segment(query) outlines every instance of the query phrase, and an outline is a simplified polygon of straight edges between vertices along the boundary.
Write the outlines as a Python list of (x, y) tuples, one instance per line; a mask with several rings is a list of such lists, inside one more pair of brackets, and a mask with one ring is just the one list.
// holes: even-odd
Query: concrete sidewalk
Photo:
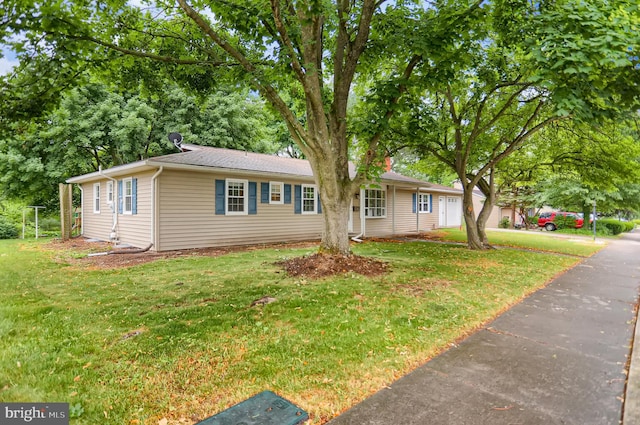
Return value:
[[(603, 250), (556, 279), (551, 284), (535, 293), (462, 342), (331, 421), (329, 425), (449, 424), (454, 425), (568, 425), (612, 425), (622, 423), (626, 370), (635, 327), (635, 310), (640, 288), (640, 233), (632, 233), (612, 242)], [(625, 425), (640, 425), (640, 383), (630, 382), (629, 389), (636, 392), (626, 404)], [(640, 377), (640, 338), (636, 352), (637, 361), (632, 362), (631, 377)]]

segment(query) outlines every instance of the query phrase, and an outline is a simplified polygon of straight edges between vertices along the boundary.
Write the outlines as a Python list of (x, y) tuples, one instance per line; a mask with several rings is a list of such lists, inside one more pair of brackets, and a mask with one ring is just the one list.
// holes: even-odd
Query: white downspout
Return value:
[(416, 234), (420, 234), (419, 221), (420, 209), (419, 211), (420, 205), (420, 200), (419, 196), (420, 194), (420, 190), (419, 186), (416, 190)]
[(158, 212), (159, 210), (157, 204), (157, 178), (163, 171), (163, 166), (161, 166), (155, 174), (151, 178), (151, 216), (151, 243), (155, 248), (156, 251), (160, 249), (157, 243), (158, 236), (157, 232), (158, 226), (157, 227)]
[(78, 184), (81, 194), (81, 209), (80, 207), (81, 215), (81, 222), (80, 220), (81, 226), (81, 231), (80, 235), (83, 236), (84, 234), (84, 192), (83, 188), (81, 184)]
[(364, 189), (360, 189), (360, 206), (359, 210), (360, 212), (360, 216), (361, 230), (359, 234), (350, 239), (356, 242), (362, 242), (362, 239), (360, 239), (365, 233), (366, 223), (365, 214), (365, 210), (363, 206), (364, 202)]
[(118, 238), (117, 230), (118, 220), (118, 211), (116, 203), (117, 203), (119, 198), (117, 180), (104, 174), (101, 166), (100, 165), (98, 171), (99, 175), (107, 179), (112, 181), (114, 184), (114, 198), (111, 205), (111, 208), (113, 212), (113, 223), (111, 231), (110, 238), (112, 241), (117, 242)]

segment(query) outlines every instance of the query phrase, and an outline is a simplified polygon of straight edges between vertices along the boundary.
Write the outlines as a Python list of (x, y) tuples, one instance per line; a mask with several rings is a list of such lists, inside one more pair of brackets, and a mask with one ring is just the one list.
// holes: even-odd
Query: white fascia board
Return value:
[(216, 167), (184, 164), (166, 163), (159, 161), (148, 160), (147, 164), (157, 168), (161, 166), (166, 170), (180, 170), (201, 172), (236, 176), (259, 177), (270, 179), (278, 179), (301, 180), (312, 182), (316, 182), (314, 176), (305, 175), (259, 171), (246, 170), (235, 168)]
[(132, 174), (156, 169), (157, 167), (148, 164), (148, 161), (140, 161), (119, 166), (78, 176), (72, 177), (66, 180), (67, 183), (84, 183), (103, 179), (106, 176), (114, 178), (120, 176)]
[(389, 185), (394, 186), (398, 189), (407, 190), (415, 192), (417, 189), (421, 192), (436, 193), (448, 194), (462, 196), (463, 192), (457, 189), (451, 188), (451, 190), (441, 188), (437, 188), (431, 187), (428, 183), (418, 184), (409, 184), (405, 182), (398, 182), (390, 180), (384, 180), (380, 183)]

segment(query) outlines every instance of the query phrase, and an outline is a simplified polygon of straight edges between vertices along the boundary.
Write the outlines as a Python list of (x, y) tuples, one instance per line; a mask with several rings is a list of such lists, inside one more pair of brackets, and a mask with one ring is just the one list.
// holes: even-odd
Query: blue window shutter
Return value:
[(284, 187), (284, 203), (287, 204), (291, 204), (291, 185), (289, 184), (285, 184)]
[(320, 197), (319, 193), (318, 192), (317, 199), (317, 213), (320, 214), (322, 213), (322, 209)]
[(215, 215), (225, 215), (225, 186), (226, 188), (225, 180), (215, 180)]
[(432, 204), (433, 206), (433, 199), (432, 194), (429, 194), (429, 212), (432, 213), (433, 211)]
[(302, 206), (302, 202), (301, 198), (302, 196), (301, 185), (295, 185), (294, 190), (294, 213), (297, 214), (301, 214)]
[(137, 178), (133, 178), (132, 181), (132, 213), (133, 215), (137, 214)]
[(255, 182), (249, 182), (248, 185), (249, 198), (248, 201), (248, 214), (254, 215), (257, 214), (257, 183)]
[(118, 212), (119, 214), (123, 214), (123, 182), (122, 180), (118, 180)]
[(269, 203), (269, 183), (262, 182), (261, 185), (261, 203)]
[(417, 195), (418, 194), (414, 193), (412, 195), (412, 212), (415, 213), (417, 212)]

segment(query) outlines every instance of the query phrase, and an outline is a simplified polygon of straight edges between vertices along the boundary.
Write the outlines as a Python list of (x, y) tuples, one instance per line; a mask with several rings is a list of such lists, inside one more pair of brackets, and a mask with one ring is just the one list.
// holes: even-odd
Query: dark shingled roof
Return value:
[(150, 158), (149, 163), (190, 165), (211, 168), (222, 168), (255, 172), (287, 174), (299, 176), (312, 176), (312, 172), (308, 161), (304, 160), (236, 150), (192, 145), (183, 145), (185, 152)]
[[(161, 166), (183, 168), (195, 168), (225, 170), (271, 175), (283, 175), (313, 180), (312, 168), (307, 160), (257, 153), (236, 150), (185, 144), (182, 152), (155, 157), (149, 159), (115, 167), (102, 171), (74, 177), (67, 180), (70, 184), (91, 181), (101, 178), (105, 175), (116, 176), (141, 170), (150, 170)], [(383, 173), (380, 177), (382, 182), (406, 185), (410, 187), (416, 187), (427, 188), (442, 192), (461, 194), (462, 190), (422, 181), (390, 171)], [(355, 177), (355, 167), (350, 163), (350, 176)]]
[[(191, 145), (183, 145), (184, 152), (152, 158), (147, 162), (151, 165), (175, 164), (234, 170), (239, 170), (269, 174), (281, 174), (313, 178), (311, 166), (307, 160), (228, 149)], [(384, 173), (380, 176), (381, 180), (417, 186), (458, 193), (463, 193), (459, 189), (426, 182), (390, 171)], [(355, 174), (355, 167), (350, 163), (350, 174), (352, 178)]]

